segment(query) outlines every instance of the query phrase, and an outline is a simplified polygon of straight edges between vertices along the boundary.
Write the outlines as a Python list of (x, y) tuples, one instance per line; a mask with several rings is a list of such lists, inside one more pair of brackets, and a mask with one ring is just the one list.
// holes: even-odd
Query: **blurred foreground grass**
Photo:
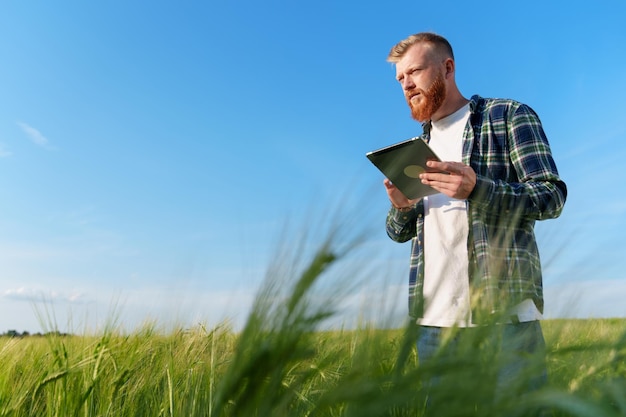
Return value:
[[(161, 334), (148, 327), (128, 335), (110, 333), (98, 336), (53, 336), (20, 338), (1, 338), (0, 343), (0, 416), (365, 416), (410, 416), (423, 415), (424, 394), (421, 387), (420, 369), (413, 349), (409, 350), (404, 362), (399, 366), (400, 353), (406, 345), (404, 329), (370, 329), (285, 333), (261, 332), (255, 335), (231, 332), (226, 326), (209, 329), (201, 327)], [(616, 320), (567, 320), (545, 321), (544, 328), (549, 350), (548, 357), (550, 384), (534, 401), (551, 406), (557, 415), (596, 416), (626, 415), (625, 319)], [(513, 397), (498, 406), (510, 411), (505, 414), (474, 414), (474, 410), (459, 408), (442, 415), (533, 415), (529, 403), (517, 404), (518, 398)], [(472, 374), (453, 368), (447, 371), (466, 379), (453, 387), (465, 386), (469, 394), (480, 397), (480, 381), (467, 376)]]
[[(410, 348), (403, 360), (402, 352), (406, 345), (404, 329), (363, 329), (308, 332), (260, 332), (254, 335), (233, 332), (226, 327), (207, 329), (201, 326), (162, 335), (149, 326), (128, 335), (110, 333), (98, 336), (54, 336), (19, 338), (1, 338), (0, 343), (0, 416), (367, 416), (421, 416), (424, 397), (420, 383), (422, 379), (414, 350)], [(625, 415), (626, 379), (624, 330), (626, 319), (614, 320), (549, 320), (544, 322), (551, 384), (532, 401), (551, 406), (557, 415), (610, 416)], [(446, 371), (463, 379), (453, 389), (465, 386), (469, 395), (478, 398), (486, 394), (480, 392), (480, 380), (471, 379), (472, 370), (451, 368)], [(497, 406), (508, 413), (496, 415), (533, 415), (527, 403), (518, 405), (519, 398), (512, 397)], [(443, 415), (489, 415), (459, 406)]]
[[(52, 332), (43, 337), (0, 338), (0, 416), (113, 416), (117, 417), (164, 416), (237, 416), (423, 416), (426, 397), (425, 382), (435, 375), (446, 376), (429, 394), (446, 400), (429, 409), (429, 416), (536, 416), (538, 409), (550, 410), (555, 416), (626, 416), (626, 320), (555, 320), (543, 322), (548, 349), (549, 386), (533, 394), (519, 397), (514, 391), (496, 400), (493, 396), (490, 368), (494, 361), (493, 351), (487, 348), (443, 360), (435, 367), (420, 366), (415, 355), (415, 328), (378, 329), (366, 326), (349, 330), (325, 330), (321, 325), (334, 314), (334, 296), (320, 300), (315, 284), (342, 255), (324, 244), (301, 269), (287, 271), (283, 279), (270, 278), (266, 287), (260, 293), (244, 328), (236, 333), (225, 324), (210, 329), (203, 326), (164, 332), (151, 324), (127, 334), (110, 327), (97, 335), (65, 336)], [(271, 274), (284, 274), (275, 268)]]

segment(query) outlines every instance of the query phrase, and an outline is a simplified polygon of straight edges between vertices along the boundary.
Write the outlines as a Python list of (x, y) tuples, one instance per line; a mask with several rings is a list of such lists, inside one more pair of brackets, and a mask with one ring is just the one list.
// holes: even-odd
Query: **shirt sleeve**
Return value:
[(521, 218), (541, 220), (558, 217), (561, 213), (567, 196), (567, 189), (565, 184), (560, 178), (545, 134), (538, 116), (531, 108), (523, 104), (519, 104), (508, 115), (506, 132), (509, 151), (508, 157), (515, 171), (517, 178), (515, 182), (498, 179), (493, 179), (477, 174), (477, 183), (469, 199), (473, 204), (477, 205), (484, 211), (497, 215), (515, 215)]
[(394, 241), (401, 243), (405, 242), (416, 236), (416, 220), (419, 214), (423, 212), (423, 202), (420, 200), (412, 210), (408, 211), (400, 211), (392, 206), (387, 214), (386, 223), (386, 230), (389, 237)]

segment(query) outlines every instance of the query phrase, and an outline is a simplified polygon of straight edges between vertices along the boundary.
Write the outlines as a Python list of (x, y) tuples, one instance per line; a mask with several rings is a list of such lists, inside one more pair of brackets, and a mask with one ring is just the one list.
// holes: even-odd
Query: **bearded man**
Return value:
[[(386, 221), (387, 234), (396, 242), (412, 241), (410, 261), (409, 288), (410, 318), (418, 327), (417, 347), (420, 364), (428, 363), (440, 348), (448, 328), (459, 329), (453, 339), (486, 326), (495, 330), (500, 348), (510, 360), (498, 370), (496, 390), (508, 389), (520, 380), (521, 371), (529, 369), (528, 357), (543, 353), (545, 345), (540, 322), (544, 308), (541, 266), (534, 231), (535, 221), (559, 217), (567, 196), (566, 185), (560, 178), (545, 134), (537, 114), (528, 106), (513, 100), (483, 98), (477, 95), (468, 100), (460, 93), (455, 80), (455, 62), (452, 48), (446, 39), (434, 33), (418, 33), (393, 46), (387, 60), (395, 65), (396, 75), (414, 119), (423, 124), (422, 139), (428, 142), (442, 162), (429, 161), (430, 170), (421, 174), (420, 180), (440, 193), (414, 200), (407, 199), (387, 178), (383, 181), (391, 204)], [(545, 363), (541, 364), (523, 383), (523, 391), (536, 389), (546, 381)]]

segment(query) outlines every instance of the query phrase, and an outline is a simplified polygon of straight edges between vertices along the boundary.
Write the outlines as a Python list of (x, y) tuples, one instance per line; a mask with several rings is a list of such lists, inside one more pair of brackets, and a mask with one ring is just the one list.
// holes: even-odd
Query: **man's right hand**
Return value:
[(389, 179), (385, 178), (383, 182), (390, 201), (394, 207), (399, 208), (405, 208), (410, 207), (417, 203), (421, 199), (408, 199)]

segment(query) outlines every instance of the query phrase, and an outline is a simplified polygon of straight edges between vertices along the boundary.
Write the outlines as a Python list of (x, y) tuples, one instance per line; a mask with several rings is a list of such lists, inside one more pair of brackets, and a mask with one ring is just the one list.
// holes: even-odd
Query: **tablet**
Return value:
[(440, 159), (428, 145), (426, 142), (419, 137), (415, 137), (402, 142), (391, 145), (381, 149), (369, 152), (365, 155), (408, 199), (415, 199), (438, 193), (435, 189), (422, 183), (418, 176), (423, 172), (437, 172), (426, 167), (426, 161), (431, 160), (441, 161)]

